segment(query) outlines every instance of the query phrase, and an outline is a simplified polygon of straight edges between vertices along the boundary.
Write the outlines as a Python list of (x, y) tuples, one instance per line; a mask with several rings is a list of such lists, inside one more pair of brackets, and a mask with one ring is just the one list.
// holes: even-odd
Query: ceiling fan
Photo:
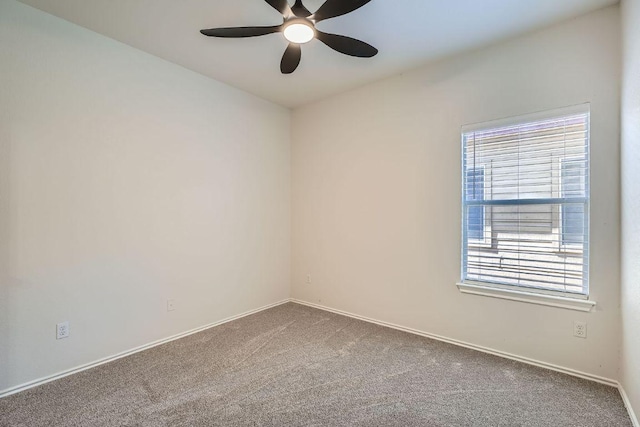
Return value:
[(301, 0), (296, 0), (294, 5), (290, 6), (287, 0), (264, 0), (283, 15), (283, 21), (282, 25), (268, 26), (241, 27), (205, 29), (200, 31), (203, 35), (215, 37), (230, 38), (241, 38), (258, 36), (281, 32), (289, 42), (281, 61), (280, 69), (283, 74), (289, 74), (295, 71), (301, 61), (301, 45), (309, 42), (315, 38), (334, 50), (350, 56), (367, 58), (375, 56), (378, 52), (376, 48), (362, 41), (345, 36), (326, 33), (317, 29), (315, 25), (320, 21), (350, 13), (366, 4), (372, 0), (327, 0), (315, 13), (311, 13), (303, 4)]

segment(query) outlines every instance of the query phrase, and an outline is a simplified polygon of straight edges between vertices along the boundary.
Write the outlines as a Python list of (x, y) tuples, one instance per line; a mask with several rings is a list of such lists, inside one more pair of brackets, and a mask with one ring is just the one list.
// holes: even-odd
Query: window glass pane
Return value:
[[(562, 206), (562, 241), (563, 245), (574, 244), (582, 244), (584, 239), (584, 227), (585, 213), (583, 204), (566, 204)], [(562, 181), (562, 196), (566, 198), (583, 195), (585, 191), (585, 182), (582, 162), (578, 161), (565, 161), (562, 165), (561, 177)]]
[(562, 206), (562, 241), (563, 245), (573, 244), (580, 245), (584, 242), (584, 220), (585, 216), (584, 211), (584, 205), (572, 204), (567, 204)]
[[(466, 175), (467, 183), (467, 200), (484, 200), (484, 171), (481, 169), (474, 169), (472, 170), (468, 170)], [(484, 235), (484, 224), (485, 220), (484, 215), (484, 207), (480, 206), (470, 206), (468, 209), (468, 237), (474, 239), (482, 239)]]

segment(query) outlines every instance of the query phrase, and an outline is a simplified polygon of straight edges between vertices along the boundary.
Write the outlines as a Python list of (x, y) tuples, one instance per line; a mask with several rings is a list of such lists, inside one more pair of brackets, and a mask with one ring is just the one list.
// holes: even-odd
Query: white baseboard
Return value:
[(378, 320), (332, 308), (296, 299), (291, 299), (292, 302), (308, 306), (342, 315), (413, 334), (459, 346), (509, 359), (559, 372), (611, 386), (619, 389), (619, 383), (615, 380), (610, 379), (564, 367), (529, 358), (457, 340), (426, 332)]
[(625, 391), (621, 384), (614, 380), (582, 372), (568, 368), (489, 348), (405, 327), (340, 310), (292, 298), (268, 305), (172, 336), (149, 343), (123, 352), (48, 376), (0, 391), (0, 398), (4, 397), (92, 368), (172, 341), (257, 313), (286, 303), (291, 302), (346, 316), (371, 323), (459, 346), (509, 359), (563, 373), (615, 387), (619, 390), (634, 427), (640, 427), (640, 425)]
[(93, 368), (142, 351), (191, 335), (208, 329), (217, 326), (284, 304), (290, 302), (290, 298), (281, 301), (255, 309), (209, 324), (178, 334), (165, 338), (110, 356), (76, 367), (51, 375), (19, 385), (0, 391), (0, 398), (8, 396), (76, 373)]
[(291, 302), (346, 316), (371, 323), (410, 333), (478, 351), (490, 354), (562, 373), (614, 387), (618, 389), (631, 420), (633, 427), (640, 427), (640, 425), (632, 407), (629, 399), (623, 387), (618, 381), (560, 366), (521, 356), (453, 339), (409, 328), (336, 309), (292, 298)]
[(631, 403), (622, 385), (618, 383), (618, 388), (621, 395), (626, 408), (630, 416), (633, 427), (640, 427), (640, 423), (631, 405)]

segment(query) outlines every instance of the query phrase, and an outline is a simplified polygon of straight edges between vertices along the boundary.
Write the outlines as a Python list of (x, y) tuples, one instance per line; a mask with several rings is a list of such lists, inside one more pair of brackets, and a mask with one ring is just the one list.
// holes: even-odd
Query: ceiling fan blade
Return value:
[(264, 0), (275, 9), (279, 11), (283, 16), (289, 16), (291, 13), (291, 8), (289, 5), (287, 0)]
[(265, 35), (281, 31), (282, 25), (277, 26), (255, 27), (241, 27), (221, 28), (207, 29), (199, 31), (205, 36), (229, 38), (238, 38), (251, 37)]
[(349, 13), (369, 3), (372, 0), (328, 0), (313, 14), (312, 19), (317, 22)]
[(341, 53), (352, 56), (357, 57), (367, 58), (375, 56), (378, 52), (376, 48), (362, 41), (345, 36), (325, 33), (317, 30), (316, 38), (331, 48)]
[(290, 74), (294, 72), (298, 66), (300, 62), (301, 58), (301, 48), (299, 44), (290, 43), (285, 52), (282, 58), (281, 63), (281, 72), (284, 74)]
[(301, 0), (296, 0), (295, 4), (291, 7), (293, 14), (298, 17), (304, 18), (308, 17), (312, 14), (311, 13), (303, 4)]

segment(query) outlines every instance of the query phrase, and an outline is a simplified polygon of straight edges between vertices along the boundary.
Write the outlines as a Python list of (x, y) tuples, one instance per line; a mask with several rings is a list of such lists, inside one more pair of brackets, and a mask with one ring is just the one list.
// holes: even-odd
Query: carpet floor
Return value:
[(614, 388), (543, 369), (292, 303), (288, 303), (38, 387), (0, 400), (0, 425), (5, 426), (432, 426), (632, 426), (619, 394)]

